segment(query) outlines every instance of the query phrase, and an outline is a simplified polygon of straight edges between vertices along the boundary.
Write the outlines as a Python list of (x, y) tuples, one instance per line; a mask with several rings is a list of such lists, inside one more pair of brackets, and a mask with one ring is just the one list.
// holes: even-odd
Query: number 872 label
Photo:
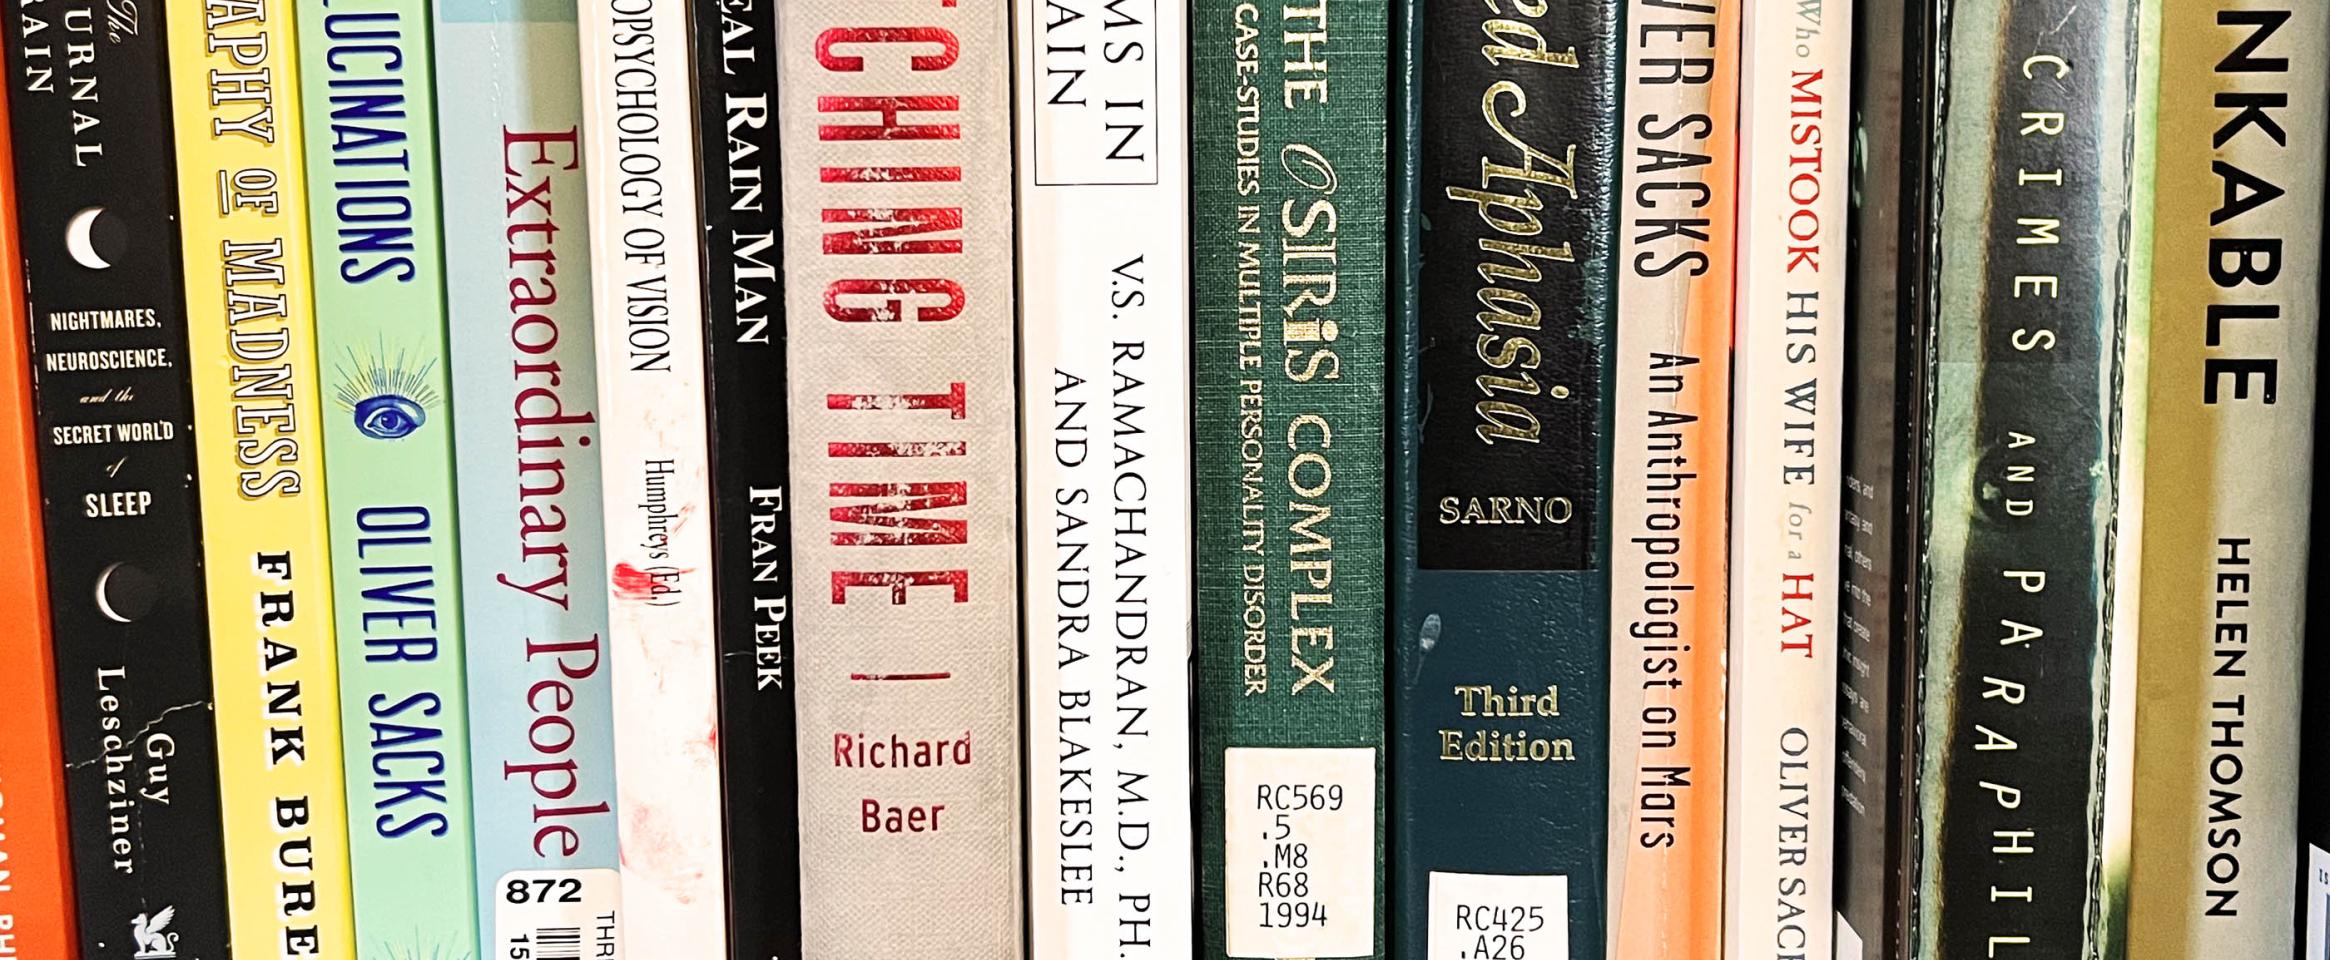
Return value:
[(623, 957), (619, 911), (620, 892), (618, 871), (611, 869), (528, 870), (504, 873), (494, 887), (492, 924), (494, 950), (485, 960), (617, 960)]
[(1225, 752), (1225, 837), (1227, 954), (1244, 958), (1326, 958), (1372, 956), (1375, 946), (1376, 750), (1369, 748), (1231, 748)]

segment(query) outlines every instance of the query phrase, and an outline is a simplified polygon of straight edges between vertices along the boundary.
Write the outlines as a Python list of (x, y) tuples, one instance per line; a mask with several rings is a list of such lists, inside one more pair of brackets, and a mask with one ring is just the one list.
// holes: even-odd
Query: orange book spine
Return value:
[(1654, 0), (1629, 0), (1625, 80), (1618, 299), (1616, 426), (1613, 437), (1609, 959), (1614, 960), (1718, 960), (1722, 955), (1727, 727), (1725, 662), (1728, 649), (1730, 373), (1733, 344), (1738, 65), (1743, 5), (1737, 0), (1679, 4)]
[(0, 90), (0, 544), (7, 544), (8, 555), (0, 560), (0, 957), (76, 958), (66, 844), (61, 752), (52, 667), (38, 487), (35, 464), (28, 333), (20, 255), (17, 245), (15, 196), (5, 90)]

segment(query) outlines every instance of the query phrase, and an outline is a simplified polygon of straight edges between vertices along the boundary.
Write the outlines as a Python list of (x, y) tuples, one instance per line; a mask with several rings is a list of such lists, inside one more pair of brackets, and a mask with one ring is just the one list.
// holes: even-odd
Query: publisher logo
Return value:
[(174, 906), (166, 907), (151, 915), (140, 913), (132, 920), (132, 934), (136, 947), (135, 960), (164, 960), (177, 957), (176, 947), (179, 937), (178, 933), (166, 931), (174, 918)]

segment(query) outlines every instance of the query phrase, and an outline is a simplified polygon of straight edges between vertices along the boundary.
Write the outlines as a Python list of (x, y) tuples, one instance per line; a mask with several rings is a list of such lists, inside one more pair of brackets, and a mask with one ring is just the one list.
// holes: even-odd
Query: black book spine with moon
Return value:
[(79, 940), (85, 958), (225, 960), (227, 948), (222, 832), (210, 652), (200, 559), (187, 343), (175, 205), (166, 55), (159, 11), (113, 0), (63, 0), (23, 7), (6, 21), (6, 62), (23, 261), (30, 324), (45, 544), (45, 560), (48, 571)]

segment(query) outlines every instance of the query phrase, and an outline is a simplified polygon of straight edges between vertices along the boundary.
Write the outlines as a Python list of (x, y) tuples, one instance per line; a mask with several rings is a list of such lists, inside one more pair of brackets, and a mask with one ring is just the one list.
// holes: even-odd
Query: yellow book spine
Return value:
[(2298, 782), (2302, 660), (2308, 637), (2307, 568), (2321, 304), (2324, 170), (2330, 147), (2321, 119), (2330, 109), (2330, 6), (2316, 0), (2161, 0), (2151, 62), (2157, 68), (2156, 179), (2150, 297), (2151, 335), (2142, 509), (2142, 581), (2134, 723), (2133, 840), (2128, 960), (2293, 956), (2299, 899)]
[(318, 373), (292, 4), (286, 0), (206, 0), (168, 4), (166, 10), (189, 333), (189, 350), (219, 744), (231, 935), (237, 957), (354, 957), (354, 940), (329, 572), (329, 545), (320, 459)]

